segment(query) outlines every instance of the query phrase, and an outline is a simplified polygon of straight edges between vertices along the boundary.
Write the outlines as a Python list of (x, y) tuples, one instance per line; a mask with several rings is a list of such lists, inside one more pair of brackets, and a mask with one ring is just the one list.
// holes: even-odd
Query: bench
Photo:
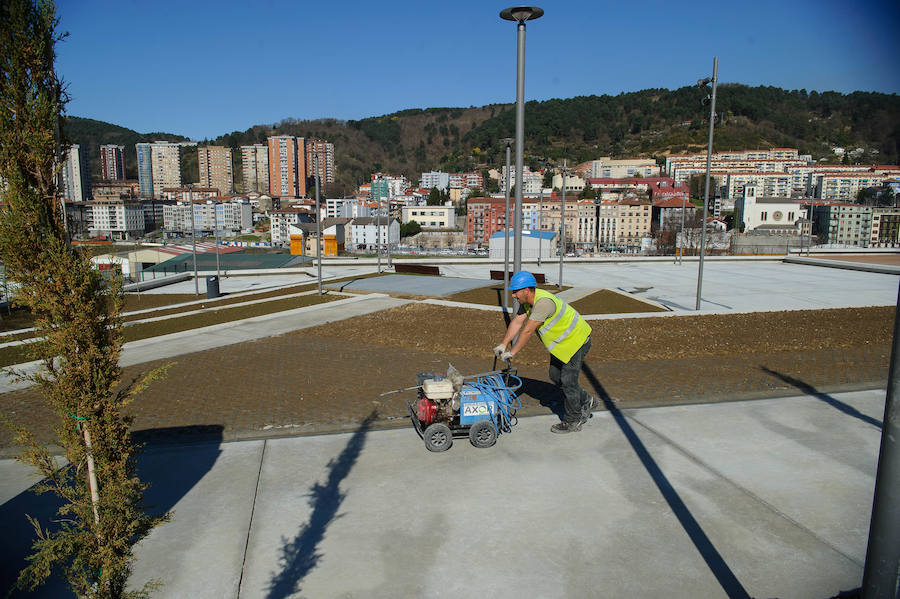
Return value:
[[(503, 271), (491, 270), (490, 272), (490, 276), (492, 280), (504, 280), (504, 275)], [(546, 284), (544, 273), (532, 273), (534, 276), (538, 284)], [(509, 278), (511, 279), (514, 273), (509, 273)]]
[(395, 263), (394, 268), (396, 273), (405, 273), (440, 276), (440, 272), (439, 267), (426, 265), (412, 264), (405, 264)]

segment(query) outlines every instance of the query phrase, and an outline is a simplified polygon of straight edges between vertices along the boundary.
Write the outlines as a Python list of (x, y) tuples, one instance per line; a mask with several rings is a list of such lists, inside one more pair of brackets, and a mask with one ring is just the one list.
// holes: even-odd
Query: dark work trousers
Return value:
[(580, 422), (582, 414), (582, 408), (591, 396), (579, 386), (579, 375), (585, 358), (591, 348), (591, 341), (589, 337), (578, 351), (571, 358), (568, 363), (564, 363), (556, 357), (551, 355), (549, 370), (549, 376), (552, 382), (561, 388), (565, 396), (565, 412), (564, 421), (572, 424)]

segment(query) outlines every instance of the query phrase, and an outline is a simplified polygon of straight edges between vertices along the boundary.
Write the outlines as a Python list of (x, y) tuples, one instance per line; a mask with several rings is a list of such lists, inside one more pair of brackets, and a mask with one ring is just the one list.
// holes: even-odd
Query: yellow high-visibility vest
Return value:
[[(542, 289), (535, 289), (535, 303), (542, 298), (552, 299), (556, 307), (554, 314), (546, 320), (542, 324), (537, 330), (538, 336), (549, 352), (564, 363), (568, 363), (571, 358), (581, 347), (590, 336), (592, 329), (582, 317), (568, 304), (554, 295)], [(525, 304), (526, 313), (530, 316), (533, 306)]]

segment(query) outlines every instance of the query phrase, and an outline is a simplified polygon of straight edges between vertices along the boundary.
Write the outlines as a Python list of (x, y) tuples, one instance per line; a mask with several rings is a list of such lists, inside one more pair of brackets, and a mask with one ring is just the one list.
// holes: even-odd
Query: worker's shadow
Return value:
[(550, 410), (562, 420), (565, 414), (565, 398), (561, 388), (549, 382), (541, 380), (524, 377), (520, 377), (523, 386), (517, 392), (518, 396), (524, 394), (533, 398), (539, 402), (541, 406)]

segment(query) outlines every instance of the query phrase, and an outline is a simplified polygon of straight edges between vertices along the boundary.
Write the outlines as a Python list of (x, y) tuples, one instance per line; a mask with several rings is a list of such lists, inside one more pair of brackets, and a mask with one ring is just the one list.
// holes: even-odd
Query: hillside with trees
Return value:
[[(479, 170), (501, 166), (505, 155), (500, 139), (514, 136), (515, 104), (498, 104), (479, 107), (411, 109), (355, 121), (324, 119), (305, 121), (292, 119), (235, 132), (199, 142), (237, 147), (253, 143), (264, 143), (267, 136), (281, 134), (325, 139), (335, 144), (337, 182), (327, 190), (332, 197), (351, 191), (376, 171), (405, 175), (415, 182), (424, 170)], [(718, 87), (715, 150), (780, 147), (794, 147), (825, 163), (842, 160), (833, 150), (834, 146), (856, 152), (843, 158), (861, 164), (896, 164), (900, 155), (900, 95), (867, 92), (837, 93), (725, 84)], [(602, 156), (662, 158), (669, 153), (706, 151), (709, 107), (702, 103), (708, 92), (691, 86), (675, 90), (651, 89), (615, 95), (591, 96), (527, 102), (525, 162), (537, 170), (547, 161), (566, 159), (573, 165)], [(169, 134), (142, 134), (96, 121), (70, 117), (69, 135), (90, 148), (92, 159), (99, 154), (99, 143), (121, 143), (129, 153), (129, 176), (136, 176), (133, 155), (136, 141), (185, 138)], [(235, 183), (240, 190), (240, 155), (235, 152)], [(188, 181), (197, 179), (195, 173), (185, 173)]]

